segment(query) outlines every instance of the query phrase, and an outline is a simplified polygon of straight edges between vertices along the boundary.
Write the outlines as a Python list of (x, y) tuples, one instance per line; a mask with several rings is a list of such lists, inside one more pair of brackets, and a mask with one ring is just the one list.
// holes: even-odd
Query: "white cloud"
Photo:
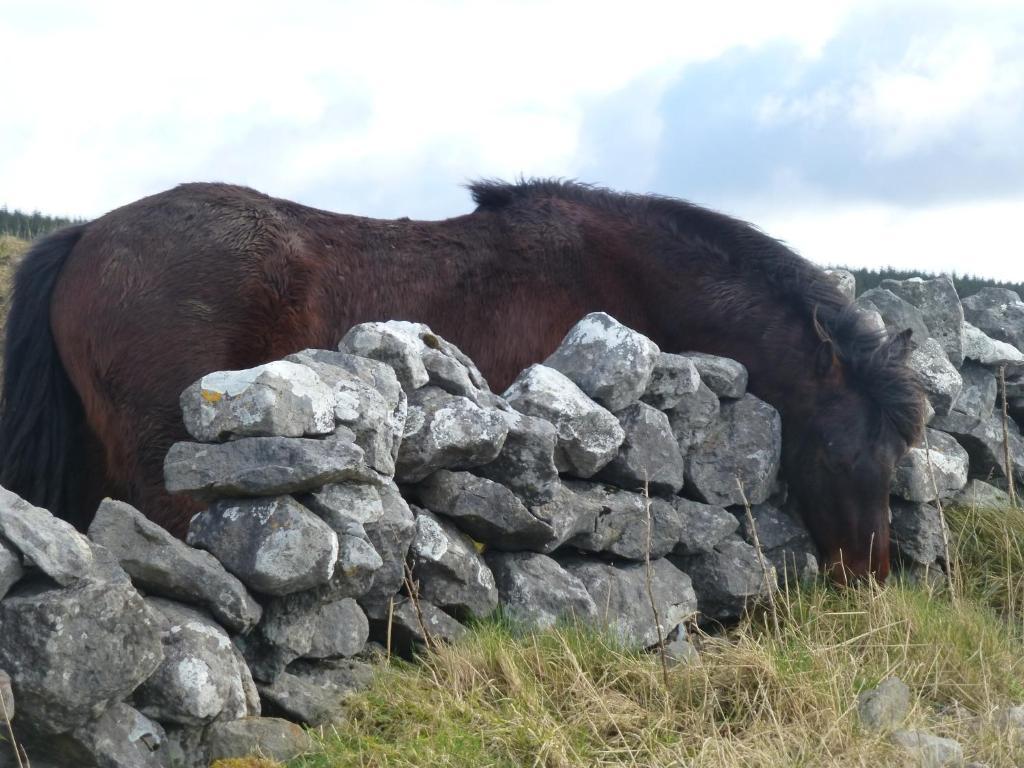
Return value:
[[(638, 80), (676, 72), (690, 62), (713, 58), (732, 48), (783, 40), (814, 56), (848, 13), (850, 3), (694, 4), (644, 0), (630, 4), (582, 2), (308, 2), (287, 8), (271, 2), (184, 2), (169, 4), (126, 2), (62, 3), (0, 3), (0, 64), (23, 88), (0, 124), (2, 199), (16, 206), (89, 216), (180, 181), (223, 176), (302, 200), (304, 191), (333, 178), (363, 178), (368, 188), (402, 184), (403, 174), (428, 162), (455, 183), (478, 175), (571, 174), (578, 168), (579, 132), (587, 105)], [(261, 127), (274, 127), (274, 146), (253, 146), (249, 167), (222, 161)], [(346, 201), (304, 199), (329, 208)]]

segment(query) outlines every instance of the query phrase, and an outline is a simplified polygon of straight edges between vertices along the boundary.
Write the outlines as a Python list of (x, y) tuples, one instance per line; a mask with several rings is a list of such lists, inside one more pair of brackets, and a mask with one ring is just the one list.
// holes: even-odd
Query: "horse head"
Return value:
[(919, 384), (905, 362), (911, 349), (909, 330), (890, 338), (866, 334), (860, 318), (845, 323), (842, 343), (814, 319), (817, 341), (813, 383), (806, 393), (804, 413), (797, 423), (803, 427), (785, 441), (783, 451), (785, 471), (804, 518), (824, 557), (824, 565), (834, 580), (843, 583), (873, 574), (880, 582), (887, 578), (890, 563), (889, 490), (895, 466), (919, 437), (923, 424), (924, 400)]

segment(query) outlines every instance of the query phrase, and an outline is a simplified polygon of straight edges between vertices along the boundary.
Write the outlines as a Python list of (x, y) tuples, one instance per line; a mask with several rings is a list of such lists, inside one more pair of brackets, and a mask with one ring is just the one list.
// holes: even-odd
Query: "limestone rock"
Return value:
[(19, 554), (5, 544), (0, 539), (0, 599), (2, 599), (12, 586), (20, 580), (24, 573)]
[[(807, 529), (799, 519), (770, 504), (766, 503), (752, 506), (751, 513), (759, 542), (766, 558), (775, 569), (780, 585), (787, 579), (792, 582), (816, 578), (819, 572), (818, 551)], [(749, 544), (754, 545), (754, 531), (748, 522), (745, 511), (739, 513), (743, 538)]]
[(684, 556), (712, 552), (716, 544), (726, 539), (737, 530), (739, 523), (735, 516), (719, 506), (710, 505), (682, 498), (673, 499), (673, 504), (679, 513), (682, 525), (679, 541), (674, 550), (676, 554)]
[(966, 320), (993, 339), (1011, 344), (1017, 349), (1024, 351), (1024, 304), (1018, 294), (1011, 290), (994, 287), (988, 287), (971, 296), (963, 299), (962, 304)]
[(367, 614), (371, 624), (371, 635), (385, 641), (390, 625), (392, 647), (399, 652), (408, 653), (411, 649), (428, 644), (427, 635), (434, 641), (453, 642), (465, 635), (466, 628), (446, 613), (426, 600), (418, 600), (419, 611), (407, 596), (395, 596), (390, 600), (373, 603), (366, 606)]
[(173, 444), (163, 464), (167, 489), (172, 493), (187, 492), (199, 498), (208, 499), (243, 496), (265, 496), (308, 491), (329, 483), (347, 481), (382, 482), (381, 477), (365, 464), (363, 451), (354, 443), (354, 433), (340, 426), (334, 434), (323, 439), (268, 437), (248, 437), (217, 445), (182, 442)]
[(908, 360), (908, 365), (918, 376), (936, 413), (940, 416), (949, 413), (963, 389), (963, 381), (958, 371), (948, 359), (944, 350), (937, 340), (930, 338), (920, 343), (911, 353)]
[(201, 442), (223, 441), (230, 437), (257, 436), (297, 437), (329, 434), (335, 428), (334, 399), (328, 386), (308, 367), (283, 359), (248, 369), (209, 373), (189, 386), (181, 395), (180, 401), (184, 423), (191, 436)]
[(892, 482), (891, 493), (912, 502), (929, 502), (952, 497), (967, 483), (969, 464), (969, 456), (954, 438), (942, 432), (928, 428), (927, 432), (928, 448), (923, 445), (912, 447), (896, 466)]
[(354, 694), (368, 687), (372, 679), (372, 672), (368, 665), (355, 661), (345, 660), (338, 662), (298, 662), (280, 675), (271, 683), (260, 683), (258, 687), (264, 706), (268, 711), (309, 726), (327, 725), (345, 718), (344, 702)]
[(874, 731), (895, 729), (901, 724), (909, 712), (910, 704), (910, 690), (898, 677), (888, 677), (875, 688), (862, 691), (858, 696), (858, 713), (861, 723), (868, 729)]
[(367, 617), (354, 599), (347, 598), (324, 605), (318, 613), (312, 634), (312, 641), (306, 657), (314, 658), (351, 657), (363, 650), (369, 635), (369, 626)]
[(856, 294), (856, 279), (854, 274), (848, 270), (836, 268), (823, 270), (832, 280), (841, 293), (847, 298), (852, 301)]
[(0, 669), (0, 719), (13, 720), (15, 713), (15, 704), (12, 686), (10, 677), (4, 670)]
[(207, 552), (188, 546), (148, 519), (127, 503), (106, 499), (101, 504), (89, 529), (90, 539), (104, 546), (113, 555), (135, 584), (147, 593), (171, 598), (207, 608), (220, 623), (235, 632), (245, 633), (260, 619), (261, 609), (239, 580), (227, 572), (217, 559)]
[(269, 498), (224, 500), (215, 503), (192, 519), (188, 535), (188, 544), (209, 551), (232, 573), (253, 590), (270, 595), (284, 595), (328, 583), (333, 575), (339, 554), (338, 537), (328, 525), (288, 495)]
[(498, 483), (463, 472), (452, 472), (441, 470), (430, 476), (417, 487), (415, 492), (423, 506), (454, 521), (458, 527), (477, 541), (497, 549), (510, 551), (533, 550), (544, 547), (555, 539), (555, 532), (550, 524), (533, 514), (512, 491)]
[(886, 288), (877, 287), (864, 292), (856, 300), (855, 304), (863, 309), (877, 311), (890, 335), (893, 336), (905, 330), (911, 330), (913, 343), (919, 344), (932, 335), (920, 310), (915, 306)]
[(879, 287), (891, 291), (919, 309), (932, 337), (940, 343), (950, 362), (958, 369), (962, 364), (964, 357), (963, 325), (965, 317), (956, 289), (950, 277), (943, 275), (926, 281), (919, 278), (912, 278), (905, 280), (883, 280)]
[(738, 399), (745, 395), (748, 381), (748, 374), (745, 366), (734, 360), (714, 355), (698, 352), (689, 352), (682, 355), (693, 362), (699, 373), (702, 382), (721, 398)]
[(683, 356), (661, 352), (657, 358), (648, 386), (641, 399), (649, 405), (660, 410), (668, 410), (676, 407), (684, 396), (695, 394), (701, 383), (700, 376), (693, 361)]
[(732, 536), (715, 545), (712, 551), (676, 561), (690, 576), (698, 598), (698, 605), (702, 615), (714, 620), (727, 621), (739, 618), (745, 609), (753, 603), (767, 596), (770, 583), (773, 589), (777, 578), (774, 573), (770, 575), (770, 582), (767, 582), (755, 549), (737, 536)]
[(921, 768), (944, 768), (948, 765), (952, 768), (959, 768), (964, 762), (962, 746), (954, 740), (935, 736), (919, 730), (900, 730), (891, 734), (891, 740), (912, 755)]
[(286, 762), (313, 750), (315, 745), (308, 733), (299, 726), (284, 719), (263, 717), (247, 717), (229, 722), (216, 722), (207, 729), (204, 737), (205, 759), (207, 763), (234, 758), (242, 758), (257, 754), (273, 761)]
[(966, 359), (972, 360), (984, 365), (995, 367), (1006, 365), (1019, 365), (1024, 364), (1024, 352), (1006, 342), (997, 340), (990, 337), (982, 331), (969, 323), (964, 322), (964, 355)]
[(17, 700), (19, 721), (31, 723), (34, 729), (44, 733), (64, 733), (97, 717), (112, 704), (123, 699), (152, 674), (163, 658), (157, 621), (125, 577), (114, 581), (83, 580), (70, 588), (48, 588), (41, 584), (22, 584), (0, 603), (0, 667), (10, 675)]
[(625, 436), (617, 419), (609, 412), (591, 400), (571, 381), (558, 371), (542, 365), (533, 365), (522, 373), (503, 395), (511, 406), (522, 413), (547, 420), (554, 425), (558, 438), (554, 461), (558, 469), (584, 478), (592, 476), (614, 458)]
[[(648, 591), (645, 563), (613, 563), (570, 556), (562, 561), (562, 566), (583, 583), (597, 607), (597, 622), (606, 626), (624, 643), (645, 648), (656, 644), (660, 640)], [(661, 637), (665, 638), (674, 628), (694, 614), (697, 608), (697, 600), (689, 577), (665, 559), (651, 560), (650, 586), (661, 627)]]
[(547, 629), (562, 621), (594, 621), (597, 617), (597, 607), (583, 583), (564, 569), (553, 559), (543, 554), (522, 552), (488, 552), (485, 560), (493, 572), (499, 595), (499, 602), (506, 616), (530, 629)]
[(392, 368), (405, 391), (409, 393), (427, 384), (430, 378), (421, 358), (424, 345), (405, 325), (384, 322), (375, 322), (356, 325), (348, 331), (339, 344), (339, 350), (383, 362)]
[(420, 582), (420, 594), (424, 599), (457, 616), (487, 617), (497, 607), (498, 595), (493, 575), (487, 567), (471, 539), (448, 522), (425, 510), (416, 510), (416, 534), (411, 547), (413, 577)]
[(508, 433), (508, 424), (496, 411), (480, 407), (465, 397), (455, 396), (433, 386), (428, 386), (415, 391), (410, 397), (404, 437), (400, 446), (396, 468), (396, 477), (401, 482), (417, 482), (439, 469), (466, 469), (492, 462), (500, 453)]
[(674, 408), (667, 411), (671, 427), (680, 449), (681, 454), (686, 457), (692, 449), (703, 441), (711, 430), (720, 413), (720, 403), (718, 397), (702, 382), (695, 393), (684, 395)]
[(689, 453), (686, 459), (686, 481), (688, 490), (707, 503), (725, 506), (742, 503), (738, 478), (749, 502), (755, 504), (766, 501), (775, 484), (781, 461), (781, 420), (777, 411), (766, 403), (751, 395), (745, 395), (740, 400), (723, 402), (719, 419), (703, 442)]
[(500, 483), (510, 489), (528, 505), (545, 504), (554, 497), (559, 482), (558, 469), (555, 463), (555, 454), (558, 443), (558, 434), (553, 424), (544, 419), (509, 410), (499, 412), (508, 424), (508, 433), (501, 451), (495, 460), (472, 469), (474, 474)]
[(395, 471), (395, 463), (407, 416), (407, 398), (392, 369), (381, 362), (343, 353), (324, 350), (304, 350), (285, 359), (310, 367), (333, 392), (334, 420), (352, 430), (356, 445), (363, 450), (365, 462), (380, 474), (391, 477)]
[(936, 562), (945, 560), (945, 551), (942, 521), (937, 508), (929, 504), (904, 501), (893, 497), (890, 505), (892, 516), (890, 537), (901, 555), (913, 562), (922, 565), (930, 565)]
[(560, 372), (576, 384), (583, 392), (610, 411), (618, 411), (638, 401), (647, 389), (660, 352), (656, 344), (641, 334), (623, 325), (606, 313), (596, 312), (587, 315), (570, 330), (554, 353), (545, 361), (544, 365)]
[[(0, 535), (6, 543), (49, 577), (62, 586), (68, 586), (97, 575), (97, 567), (92, 549), (87, 539), (79, 533), (68, 523), (55, 517), (49, 511), (34, 506), (10, 491), (0, 487)], [(15, 569), (8, 564), (8, 574), (12, 574)]]
[(971, 479), (953, 499), (954, 503), (971, 508), (986, 509), (1001, 508), (1009, 505), (1010, 498), (1007, 492), (977, 479)]
[(664, 413), (643, 402), (633, 404), (615, 414), (626, 435), (616, 457), (598, 473), (597, 478), (628, 490), (641, 491), (647, 486), (650, 494), (675, 495), (684, 484), (683, 459), (668, 418)]
[(247, 666), (223, 629), (197, 611), (161, 598), (146, 598), (146, 602), (160, 618), (163, 659), (157, 669), (135, 693), (135, 703), (144, 714), (156, 720), (183, 725), (201, 725), (219, 719), (231, 720), (253, 714), (259, 714), (253, 681)]

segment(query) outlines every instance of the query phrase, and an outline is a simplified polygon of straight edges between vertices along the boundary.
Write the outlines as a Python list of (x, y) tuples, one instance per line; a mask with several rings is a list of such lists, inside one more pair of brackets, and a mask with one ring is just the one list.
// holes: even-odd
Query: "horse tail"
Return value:
[(51, 297), (60, 272), (84, 230), (85, 224), (63, 229), (37, 241), (25, 256), (16, 273), (6, 331), (2, 396), (0, 400), (0, 485), (60, 517), (81, 525), (77, 503), (82, 463), (82, 440), (85, 424), (83, 408), (59, 356), (50, 322)]

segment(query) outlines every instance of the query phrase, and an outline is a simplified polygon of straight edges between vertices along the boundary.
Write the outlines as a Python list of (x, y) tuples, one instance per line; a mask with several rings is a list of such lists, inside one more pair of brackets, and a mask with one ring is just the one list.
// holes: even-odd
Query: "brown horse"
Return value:
[(189, 184), (149, 197), (36, 243), (17, 274), (8, 330), (0, 439), (0, 484), (83, 527), (103, 494), (125, 499), (180, 537), (184, 534), (195, 503), (166, 495), (161, 466), (171, 442), (186, 438), (177, 400), (186, 386), (209, 371), (250, 367), (308, 347), (329, 348), (356, 322), (390, 319), (420, 320), (462, 347), (500, 392), (523, 367), (546, 358), (577, 319), (599, 309), (651, 337), (665, 351), (701, 350), (737, 359), (748, 367), (750, 390), (780, 410), (784, 424), (784, 471), (827, 563), (884, 579), (889, 567), (888, 492), (892, 468), (920, 432), (923, 402), (915, 379), (904, 363), (910, 341), (905, 335), (889, 340), (868, 328), (823, 272), (747, 223), (674, 199), (620, 194), (579, 184), (535, 180), (514, 185), (486, 182), (472, 185), (476, 211), (445, 221), (375, 220), (320, 211), (228, 184)]

